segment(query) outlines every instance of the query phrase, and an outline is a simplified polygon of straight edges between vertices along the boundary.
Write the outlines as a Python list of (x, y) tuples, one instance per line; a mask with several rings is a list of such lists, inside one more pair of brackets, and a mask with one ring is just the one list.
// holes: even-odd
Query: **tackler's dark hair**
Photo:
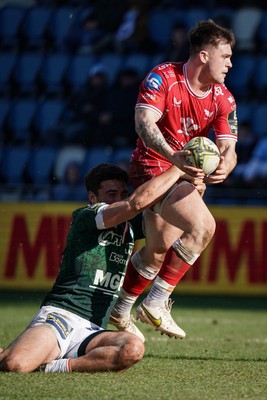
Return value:
[(84, 181), (87, 192), (91, 191), (96, 194), (99, 189), (102, 182), (108, 180), (118, 180), (126, 183), (127, 185), (129, 178), (127, 172), (122, 169), (118, 166), (112, 164), (104, 163), (96, 166), (89, 170), (85, 176)]

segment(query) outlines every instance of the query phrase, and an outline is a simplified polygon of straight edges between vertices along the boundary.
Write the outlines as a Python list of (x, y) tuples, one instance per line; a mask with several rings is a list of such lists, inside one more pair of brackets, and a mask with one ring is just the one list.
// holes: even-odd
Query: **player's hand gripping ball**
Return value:
[(220, 155), (219, 150), (215, 143), (211, 140), (205, 137), (194, 137), (184, 146), (183, 150), (189, 150), (190, 154), (185, 157), (186, 161), (188, 165), (202, 169), (205, 175), (208, 175), (215, 171), (219, 163), (220, 159)]

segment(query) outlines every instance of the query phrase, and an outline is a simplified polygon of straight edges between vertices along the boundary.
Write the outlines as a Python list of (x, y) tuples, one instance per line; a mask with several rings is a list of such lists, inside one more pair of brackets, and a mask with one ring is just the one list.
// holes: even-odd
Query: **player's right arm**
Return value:
[(193, 177), (202, 177), (204, 172), (200, 169), (195, 168), (187, 165), (184, 157), (186, 153), (176, 152), (172, 149), (166, 141), (162, 133), (158, 127), (156, 123), (159, 119), (159, 115), (150, 108), (141, 107), (137, 107), (135, 111), (135, 125), (136, 131), (138, 135), (145, 145), (160, 154), (181, 170), (181, 176), (183, 172), (184, 172)]
[[(140, 186), (125, 200), (108, 205), (102, 212), (103, 214), (103, 220), (104, 228), (109, 228), (131, 219), (146, 208), (150, 207), (160, 199), (180, 177), (181, 173), (179, 169), (173, 166), (160, 175), (146, 182)], [(184, 151), (180, 152), (184, 154)]]

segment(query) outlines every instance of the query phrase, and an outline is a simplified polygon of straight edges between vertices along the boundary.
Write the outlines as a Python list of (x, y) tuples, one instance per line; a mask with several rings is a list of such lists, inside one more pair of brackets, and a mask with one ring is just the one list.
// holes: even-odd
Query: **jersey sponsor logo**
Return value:
[(148, 76), (145, 82), (145, 86), (147, 89), (156, 90), (158, 91), (160, 86), (161, 86), (162, 82), (162, 77), (159, 75), (153, 72), (151, 72)]
[(122, 236), (117, 234), (111, 230), (109, 230), (101, 233), (98, 238), (98, 242), (101, 246), (105, 247), (110, 245), (121, 246), (122, 242)]
[(56, 328), (62, 338), (65, 339), (69, 336), (70, 333), (73, 329), (62, 317), (55, 313), (50, 313), (47, 315), (46, 322), (46, 323), (50, 324)]
[(171, 66), (173, 64), (171, 63), (165, 63), (167, 64), (163, 64), (158, 67), (158, 70), (162, 70), (166, 68)]
[(197, 131), (199, 128), (199, 126), (193, 122), (195, 121), (189, 117), (185, 118), (181, 118), (180, 121), (182, 126), (182, 130), (178, 130), (178, 133), (182, 133), (187, 136), (193, 136), (196, 130)]
[(182, 101), (183, 100), (177, 100), (175, 96), (174, 95), (173, 102), (173, 106), (176, 107), (181, 107)]
[(94, 287), (100, 288), (102, 289), (109, 290), (112, 292), (119, 290), (123, 283), (124, 277), (124, 275), (117, 273), (119, 274), (113, 274), (110, 272), (106, 272), (102, 270), (97, 269), (95, 275), (94, 281), (93, 283)]

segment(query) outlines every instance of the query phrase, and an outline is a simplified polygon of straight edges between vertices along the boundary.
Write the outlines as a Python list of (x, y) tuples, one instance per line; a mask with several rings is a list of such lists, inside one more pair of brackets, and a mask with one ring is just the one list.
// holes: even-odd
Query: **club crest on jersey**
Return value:
[(178, 133), (182, 133), (187, 136), (193, 136), (195, 130), (196, 132), (199, 128), (199, 126), (198, 125), (194, 123), (193, 119), (192, 119), (189, 117), (186, 118), (181, 118), (180, 121), (183, 127), (183, 129), (182, 130), (178, 130)]
[(148, 89), (154, 90), (158, 90), (162, 83), (162, 77), (159, 75), (153, 72), (151, 72), (148, 76), (145, 82), (145, 87)]

